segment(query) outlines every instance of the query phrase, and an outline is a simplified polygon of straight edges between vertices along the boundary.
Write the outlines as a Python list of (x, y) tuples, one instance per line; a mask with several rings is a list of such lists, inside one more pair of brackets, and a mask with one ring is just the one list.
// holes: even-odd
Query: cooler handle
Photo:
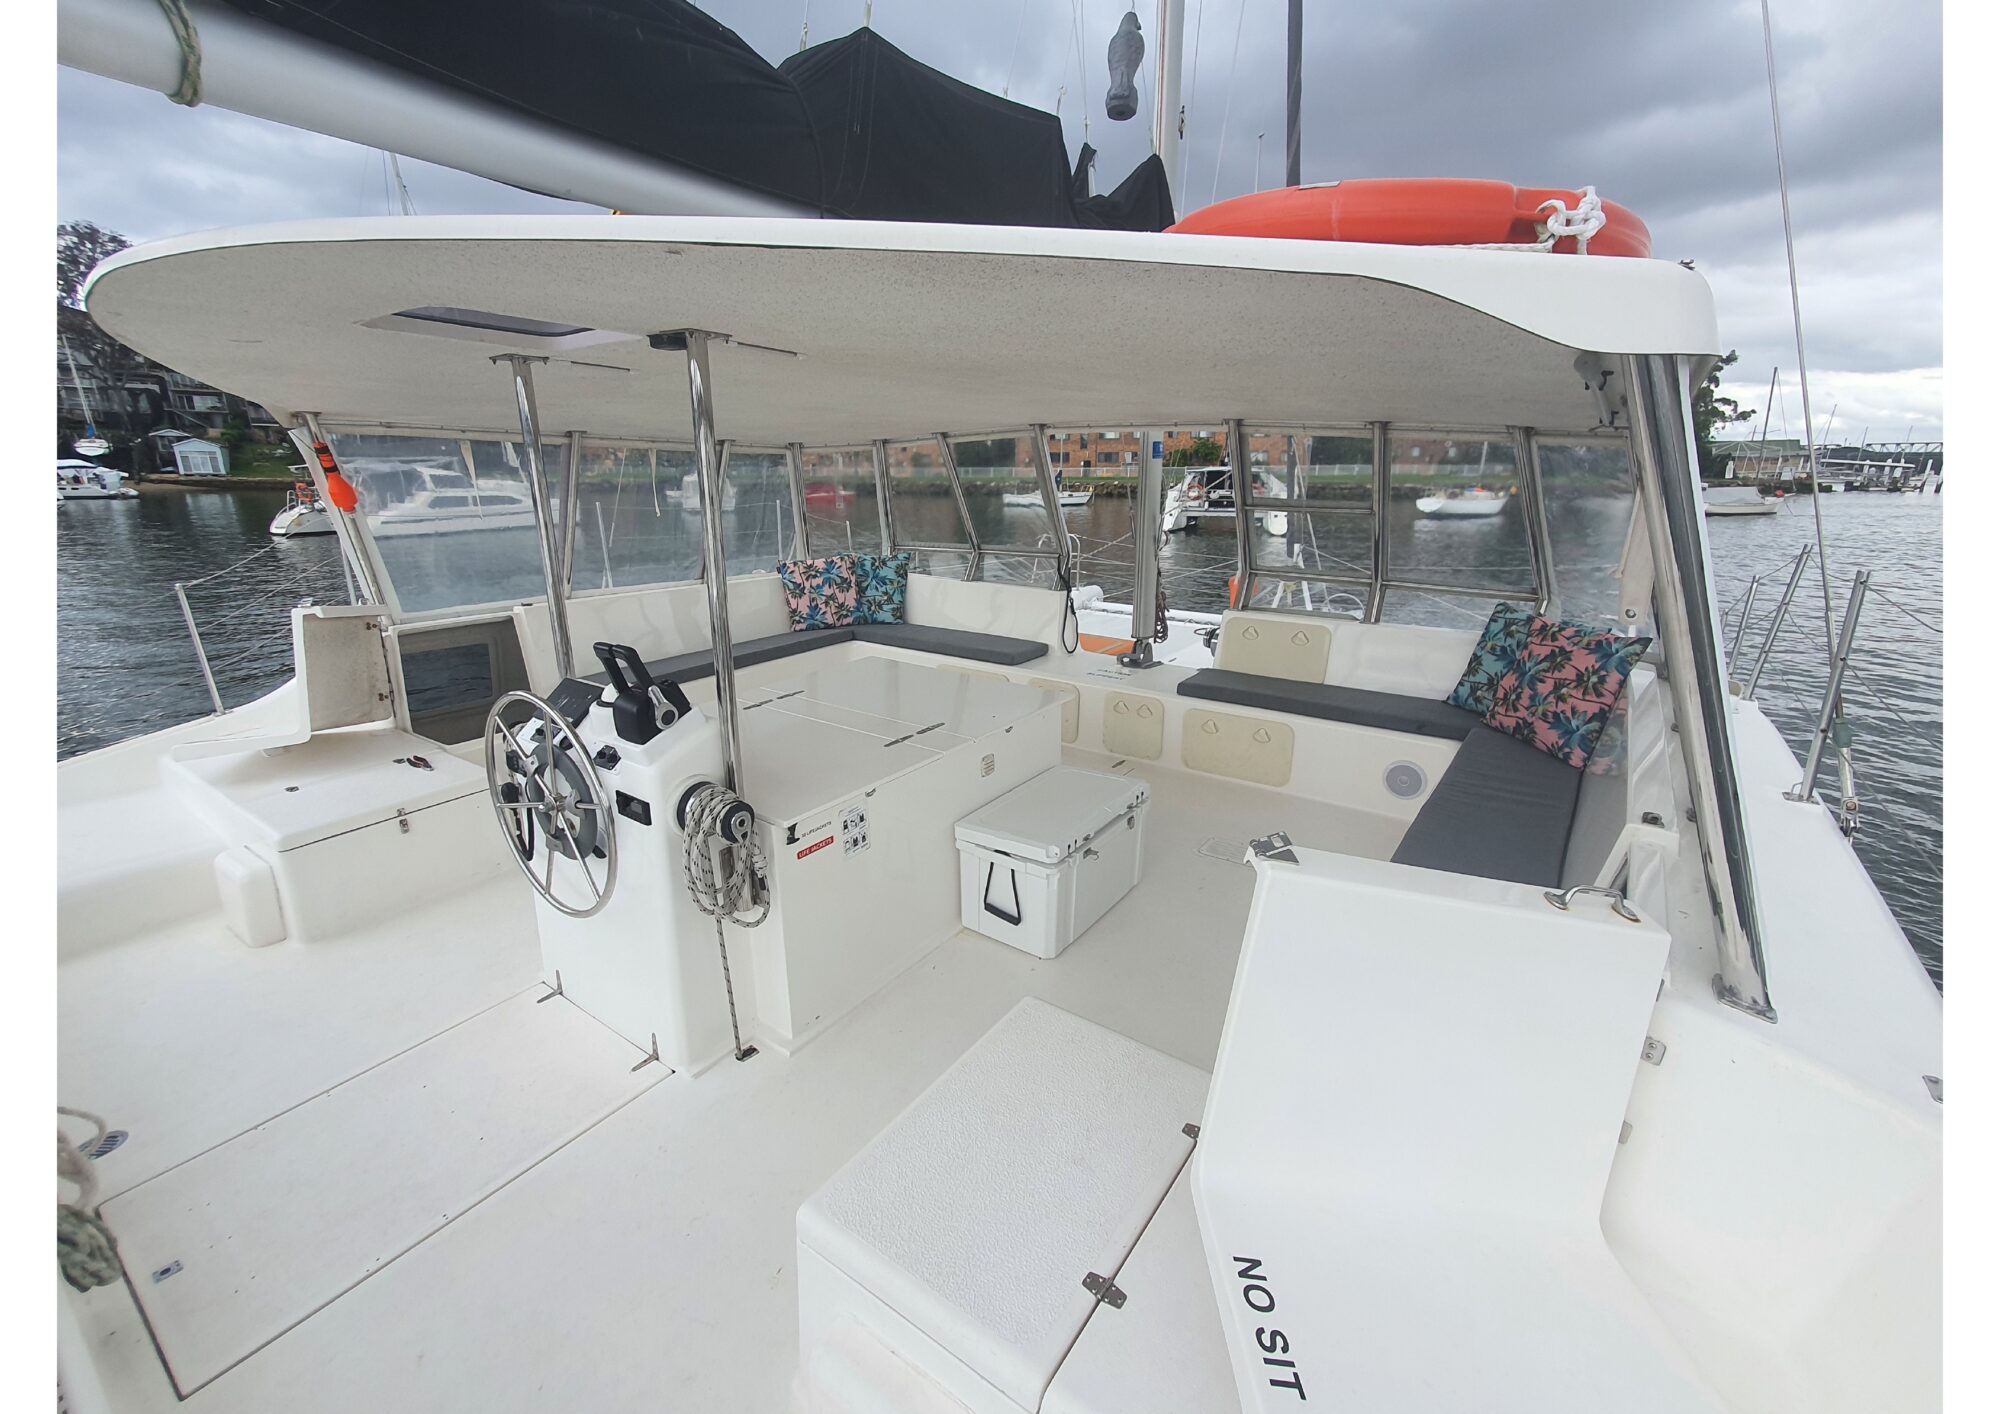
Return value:
[(1009, 878), (1014, 898), (1014, 912), (1010, 915), (991, 900), (991, 887), (996, 865), (989, 863), (985, 886), (982, 892), (982, 901), (984, 910), (1012, 926), (1020, 927), (1024, 916), (1021, 904), (1016, 872), (1010, 867)]

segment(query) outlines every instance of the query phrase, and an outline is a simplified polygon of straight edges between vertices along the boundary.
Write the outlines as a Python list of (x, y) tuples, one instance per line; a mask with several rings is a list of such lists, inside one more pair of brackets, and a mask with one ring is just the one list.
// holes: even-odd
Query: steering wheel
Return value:
[[(617, 872), (615, 809), (588, 751), (564, 716), (548, 702), (526, 691), (508, 691), (493, 704), (486, 722), (484, 750), (490, 800), (516, 862), (542, 899), (567, 916), (586, 919), (602, 909), (613, 891)], [(575, 902), (564, 896), (579, 877), (589, 899)], [(558, 869), (558, 854), (574, 863)]]

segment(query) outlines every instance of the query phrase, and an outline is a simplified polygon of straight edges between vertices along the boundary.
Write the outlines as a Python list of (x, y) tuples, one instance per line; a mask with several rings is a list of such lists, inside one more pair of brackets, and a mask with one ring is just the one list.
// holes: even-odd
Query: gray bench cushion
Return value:
[[(1006, 665), (1019, 665), (1044, 656), (1049, 649), (1041, 642), (963, 630), (908, 624), (892, 625), (859, 625), (787, 632), (734, 643), (732, 657), (738, 669), (810, 652), (819, 648), (852, 641), (889, 645), (947, 656)], [(713, 676), (713, 652), (706, 648), (648, 662), (647, 668), (654, 677), (683, 683)], [(591, 674), (589, 681), (604, 683), (604, 674)]]
[(1530, 745), (1477, 722), (1393, 854), (1393, 862), (1551, 888), (1559, 883), (1583, 772)]
[(1408, 733), (1454, 740), (1463, 740), (1471, 729), (1482, 725), (1478, 715), (1435, 700), (1347, 687), (1303, 682), (1210, 668), (1200, 670), (1179, 684), (1177, 691), (1182, 695)]
[(851, 631), (856, 641), (890, 646), (1002, 665), (1020, 665), (1044, 657), (1050, 651), (1044, 642), (984, 633), (906, 623), (897, 624), (856, 624)]

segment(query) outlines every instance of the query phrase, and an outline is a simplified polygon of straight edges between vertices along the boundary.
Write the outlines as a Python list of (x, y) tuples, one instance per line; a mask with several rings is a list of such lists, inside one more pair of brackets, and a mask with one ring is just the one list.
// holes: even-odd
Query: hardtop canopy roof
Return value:
[(695, 327), (732, 337), (712, 353), (718, 435), (751, 443), (823, 445), (1030, 426), (1173, 426), (1239, 416), (1254, 424), (1335, 424), (1380, 420), (1455, 427), (1522, 425), (1578, 431), (1599, 423), (1598, 405), (1574, 367), (1577, 352), (1715, 355), (1718, 346), (1709, 287), (1694, 272), (1664, 261), (1146, 233), (738, 218), (519, 216), (371, 218), (294, 223), (176, 238), (122, 252), (97, 269), (85, 295), (90, 312), (111, 334), (152, 358), (266, 406), (280, 417), (312, 410), (329, 420), (513, 434), (517, 425), (506, 375), (489, 361), (508, 350), (551, 357), (536, 379), (544, 428), (645, 441), (687, 435), (685, 356), (650, 348), (647, 334)]

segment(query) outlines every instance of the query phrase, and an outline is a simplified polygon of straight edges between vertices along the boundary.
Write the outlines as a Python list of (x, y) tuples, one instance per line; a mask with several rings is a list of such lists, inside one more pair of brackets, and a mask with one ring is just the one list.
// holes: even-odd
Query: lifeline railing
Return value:
[[(176, 581), (172, 586), (198, 662), (201, 679), (215, 716), (228, 711), (217, 673), (227, 677), (234, 671), (249, 668), (268, 655), (273, 645), (291, 636), (291, 608), (303, 604), (340, 600), (341, 592), (331, 581), (329, 564), (320, 559), (306, 565), (274, 584), (257, 589), (248, 597), (211, 619), (210, 631), (225, 623), (254, 619), (261, 612), (281, 612), (279, 623), (265, 626), (250, 637), (231, 644), (229, 654), (218, 662), (211, 659), (187, 591), (223, 581), (277, 550), (285, 542), (275, 541), (220, 569), (190, 581)], [(346, 581), (345, 601), (353, 601), (352, 581)]]

